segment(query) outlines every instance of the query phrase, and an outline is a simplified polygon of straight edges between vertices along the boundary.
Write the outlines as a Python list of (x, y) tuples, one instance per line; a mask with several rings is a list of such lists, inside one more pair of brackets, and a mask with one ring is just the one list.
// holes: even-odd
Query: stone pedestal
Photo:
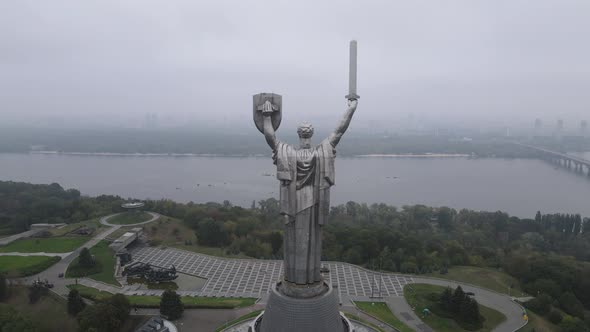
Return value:
[[(298, 332), (302, 331), (317, 332), (340, 332), (349, 331), (350, 329), (340, 315), (338, 297), (336, 293), (329, 284), (322, 282), (321, 287), (325, 289), (318, 295), (311, 297), (295, 297), (284, 294), (280, 289), (286, 288), (280, 281), (271, 291), (265, 311), (257, 325), (253, 330), (260, 332)], [(314, 285), (312, 293), (316, 293), (318, 285)]]

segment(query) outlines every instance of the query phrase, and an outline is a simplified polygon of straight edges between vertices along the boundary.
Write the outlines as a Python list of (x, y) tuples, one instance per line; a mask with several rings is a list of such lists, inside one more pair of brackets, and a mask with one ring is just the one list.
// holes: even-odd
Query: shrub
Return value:
[(549, 321), (556, 325), (560, 324), (563, 319), (563, 317), (559, 311), (552, 309), (549, 313), (548, 317)]

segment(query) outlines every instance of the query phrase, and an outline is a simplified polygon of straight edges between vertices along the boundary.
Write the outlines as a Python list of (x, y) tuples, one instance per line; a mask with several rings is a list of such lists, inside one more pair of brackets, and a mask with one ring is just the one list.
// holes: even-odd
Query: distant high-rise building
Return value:
[(555, 136), (559, 139), (561, 139), (563, 135), (564, 122), (563, 119), (559, 119), (558, 118), (557, 123), (554, 136)]
[(538, 118), (536, 118), (534, 122), (534, 125), (533, 136), (540, 136), (542, 127), (542, 120)]
[(581, 120), (580, 125), (580, 131), (582, 136), (586, 137), (588, 129), (588, 122), (585, 120)]

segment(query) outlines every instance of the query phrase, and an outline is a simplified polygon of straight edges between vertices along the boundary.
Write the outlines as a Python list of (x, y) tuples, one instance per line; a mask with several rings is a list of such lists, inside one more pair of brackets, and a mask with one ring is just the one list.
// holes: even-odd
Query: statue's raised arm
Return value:
[(358, 102), (355, 98), (354, 100), (348, 100), (348, 108), (345, 113), (342, 119), (332, 134), (328, 138), (330, 144), (334, 147), (336, 147), (345, 132), (349, 126), (355, 111), (357, 107)]
[(263, 128), (263, 132), (268, 145), (274, 150), (276, 146), (277, 142), (274, 128), (272, 122), (271, 116), (274, 110), (270, 101), (266, 101), (262, 107), (262, 113), (264, 117)]

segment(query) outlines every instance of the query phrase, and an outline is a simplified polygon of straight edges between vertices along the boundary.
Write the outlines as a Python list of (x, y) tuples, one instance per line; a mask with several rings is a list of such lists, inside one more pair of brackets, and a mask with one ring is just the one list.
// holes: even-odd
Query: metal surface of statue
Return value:
[(349, 125), (356, 110), (359, 97), (356, 93), (356, 40), (350, 43), (349, 93), (346, 97), (348, 106), (342, 119), (333, 132), (317, 145), (312, 145), (313, 127), (310, 123), (303, 123), (298, 127), (299, 145), (295, 146), (279, 141), (274, 133), (279, 127), (282, 116), (282, 97), (276, 94), (262, 93), (254, 96), (254, 121), (257, 127), (263, 134), (273, 153), (273, 160), (276, 167), (276, 176), (280, 183), (280, 212), (284, 217), (284, 253), (283, 278), (272, 291), (264, 317), (260, 325), (260, 331), (294, 331), (303, 329), (307, 331), (343, 331), (345, 324), (339, 313), (337, 294), (321, 277), (321, 229), (327, 222), (330, 206), (330, 189), (335, 183), (335, 164), (336, 148)]

